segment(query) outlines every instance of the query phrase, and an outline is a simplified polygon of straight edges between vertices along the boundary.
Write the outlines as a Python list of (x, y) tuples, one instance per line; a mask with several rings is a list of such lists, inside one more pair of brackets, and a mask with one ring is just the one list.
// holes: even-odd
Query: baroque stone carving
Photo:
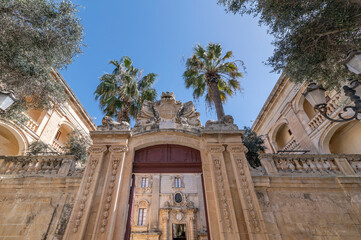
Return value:
[(75, 225), (73, 229), (73, 231), (75, 234), (78, 230), (79, 225), (80, 225), (83, 214), (87, 201), (88, 195), (90, 191), (90, 188), (92, 184), (93, 178), (94, 173), (98, 163), (98, 159), (92, 158), (90, 160), (90, 169), (88, 174), (86, 178), (86, 184), (84, 189), (82, 193), (82, 197), (80, 198), (80, 202), (78, 212), (76, 215)]
[(235, 123), (234, 125), (234, 120), (232, 116), (230, 115), (225, 115), (221, 120), (217, 121), (213, 120), (209, 120), (206, 122), (205, 129), (208, 130), (238, 130), (238, 127)]
[(202, 127), (199, 117), (200, 114), (196, 111), (195, 107), (192, 101), (187, 102), (183, 104), (181, 101), (176, 101), (174, 94), (169, 92), (162, 92), (161, 100), (156, 102), (144, 101), (141, 112), (138, 114), (136, 123), (133, 130), (136, 131), (144, 131), (154, 129), (161, 129), (178, 128), (182, 129), (187, 128), (198, 128)]
[(107, 149), (107, 147), (105, 146), (91, 146), (88, 151), (91, 153), (102, 153), (106, 151)]
[(109, 131), (113, 130), (124, 131), (129, 131), (130, 129), (130, 125), (129, 123), (124, 121), (120, 122), (120, 123), (115, 121), (115, 120), (108, 116), (105, 116), (102, 120), (102, 125), (98, 126), (97, 129), (97, 130), (102, 131)]
[(245, 174), (245, 170), (243, 166), (243, 161), (247, 162), (247, 160), (243, 159), (242, 161), (241, 157), (235, 157), (235, 161), (239, 171), (241, 177), (242, 189), (242, 190), (245, 194), (246, 201), (248, 208), (248, 213), (254, 228), (256, 232), (261, 232), (259, 220), (258, 221), (256, 211), (254, 205), (254, 204), (249, 187), (252, 184), (247, 182), (247, 178)]
[(128, 151), (128, 147), (125, 145), (113, 145), (115, 146), (111, 146), (109, 149), (110, 152), (115, 153), (119, 153), (126, 152)]
[(223, 177), (222, 174), (221, 166), (221, 162), (217, 157), (214, 161), (216, 179), (217, 189), (218, 194), (221, 200), (220, 205), (220, 209), (221, 207), (223, 215), (222, 217), (226, 226), (228, 232), (232, 232), (232, 227), (231, 222), (228, 202), (226, 198), (226, 194)]
[(103, 209), (104, 210), (103, 212), (101, 224), (101, 230), (100, 228), (101, 233), (104, 233), (108, 222), (109, 210), (111, 206), (112, 197), (114, 188), (115, 186), (115, 182), (117, 173), (117, 169), (121, 161), (120, 159), (114, 158), (112, 161), (112, 168), (111, 175), (108, 186), (108, 191), (106, 192), (106, 196)]
[(247, 153), (248, 151), (248, 150), (243, 144), (241, 145), (228, 145), (227, 150), (232, 153), (240, 153), (242, 152)]
[(213, 153), (223, 153), (221, 152), (225, 151), (225, 147), (221, 145), (208, 145), (207, 148), (208, 152)]

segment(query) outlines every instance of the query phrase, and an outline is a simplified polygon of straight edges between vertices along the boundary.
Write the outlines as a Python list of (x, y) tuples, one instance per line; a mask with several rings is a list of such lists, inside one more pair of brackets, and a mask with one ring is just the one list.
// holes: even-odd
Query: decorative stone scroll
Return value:
[(88, 150), (90, 154), (88, 161), (87, 166), (88, 169), (86, 174), (83, 178), (82, 186), (83, 185), (85, 185), (79, 197), (78, 201), (80, 201), (77, 211), (75, 215), (75, 220), (73, 230), (74, 233), (78, 232), (78, 231), (81, 221), (87, 202), (90, 191), (93, 181), (95, 172), (99, 162), (101, 160), (103, 153), (107, 150), (107, 146), (97, 145), (93, 145), (95, 146), (91, 146)]
[(90, 168), (88, 172), (88, 175), (85, 177), (86, 181), (85, 187), (80, 198), (80, 202), (78, 212), (76, 215), (75, 223), (74, 226), (73, 231), (75, 234), (78, 230), (79, 225), (80, 225), (83, 214), (83, 212), (85, 208), (92, 183), (93, 181), (93, 176), (98, 163), (98, 159), (96, 158), (89, 158), (90, 164), (88, 165)]
[(107, 191), (105, 193), (105, 198), (102, 215), (100, 232), (103, 233), (106, 231), (106, 227), (108, 222), (108, 218), (110, 214), (110, 210), (112, 203), (112, 198), (115, 186), (115, 182), (117, 178), (118, 168), (121, 163), (122, 153), (127, 152), (129, 148), (125, 145), (114, 145), (109, 147), (109, 152), (111, 152), (112, 153), (111, 158), (111, 164), (110, 175), (107, 187)]
[(138, 114), (136, 123), (133, 129), (136, 132), (145, 131), (153, 129), (167, 129), (171, 128), (178, 129), (192, 129), (194, 130), (202, 127), (201, 122), (199, 118), (199, 114), (196, 110), (192, 101), (187, 102), (183, 104), (181, 101), (176, 101), (173, 92), (162, 92), (161, 100), (156, 102), (144, 101), (141, 112)]
[(221, 153), (225, 151), (225, 147), (221, 145), (208, 145), (207, 147), (207, 151), (211, 153)]
[(101, 233), (104, 233), (105, 232), (108, 221), (109, 214), (109, 210), (111, 206), (112, 197), (114, 189), (118, 166), (120, 165), (121, 160), (119, 159), (113, 159), (112, 162), (112, 166), (110, 179), (108, 185), (108, 189), (106, 193), (105, 201), (103, 210), (105, 210), (103, 212), (101, 224), (101, 230), (100, 228)]
[(102, 131), (129, 131), (130, 129), (130, 125), (129, 123), (124, 121), (120, 122), (120, 123), (115, 121), (115, 120), (108, 116), (105, 116), (102, 120), (102, 125), (98, 126), (97, 129), (97, 130)]
[(246, 177), (243, 161), (247, 161), (244, 157), (242, 161), (242, 157), (236, 156), (235, 159), (236, 164), (238, 168), (241, 178), (242, 191), (244, 193), (248, 211), (249, 217), (254, 228), (256, 232), (260, 232), (261, 231), (260, 224), (259, 220), (257, 218), (257, 214), (255, 208), (255, 204), (252, 197), (251, 192), (254, 189), (249, 189), (250, 184), (247, 180), (247, 175)]
[(226, 193), (224, 180), (222, 174), (221, 164), (221, 160), (219, 158), (215, 158), (213, 159), (215, 170), (215, 174), (216, 186), (219, 200), (220, 199), (221, 200), (220, 205), (220, 209), (222, 210), (223, 216), (221, 216), (221, 219), (223, 219), (228, 232), (232, 232), (232, 227), (231, 222), (229, 209), (229, 205), (226, 197)]
[(209, 120), (206, 122), (205, 129), (208, 130), (213, 130), (217, 131), (218, 130), (222, 131), (227, 130), (225, 131), (234, 130), (238, 130), (238, 127), (235, 123), (234, 125), (234, 120), (232, 116), (230, 115), (225, 115), (221, 120), (217, 121), (213, 120)]

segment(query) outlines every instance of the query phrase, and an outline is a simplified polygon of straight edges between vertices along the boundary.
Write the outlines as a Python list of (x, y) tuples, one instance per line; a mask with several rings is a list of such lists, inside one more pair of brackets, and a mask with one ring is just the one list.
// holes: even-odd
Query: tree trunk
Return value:
[(221, 100), (220, 93), (218, 87), (218, 81), (211, 81), (209, 82), (211, 93), (211, 97), (214, 103), (216, 109), (218, 121), (220, 121), (223, 117), (225, 115), (222, 102)]

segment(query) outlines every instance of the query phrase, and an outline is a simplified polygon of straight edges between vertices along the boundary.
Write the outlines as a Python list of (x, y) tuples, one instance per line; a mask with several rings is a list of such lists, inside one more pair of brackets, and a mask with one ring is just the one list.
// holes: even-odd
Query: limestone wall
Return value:
[(299, 156), (295, 155), (281, 156), (264, 155), (262, 161), (265, 171), (259, 171), (258, 174), (253, 173), (253, 180), (257, 196), (261, 208), (266, 229), (269, 239), (301, 240), (342, 239), (352, 240), (361, 239), (361, 188), (360, 155), (307, 155)]
[[(30, 160), (20, 156), (21, 161), (17, 162), (16, 157), (10, 158), (0, 159), (0, 240), (19, 240), (62, 239), (73, 207), (74, 202), (81, 180), (81, 174), (77, 174), (79, 176), (68, 176), (71, 175), (77, 175), (71, 171), (70, 166), (72, 162), (62, 159), (58, 156), (54, 157), (49, 157), (46, 162), (43, 157), (37, 158), (29, 156)], [(54, 159), (61, 162), (57, 164), (52, 164)], [(36, 162), (35, 168), (31, 168), (32, 162)], [(69, 156), (64, 158), (69, 160)], [(44, 162), (49, 164), (43, 164)]]

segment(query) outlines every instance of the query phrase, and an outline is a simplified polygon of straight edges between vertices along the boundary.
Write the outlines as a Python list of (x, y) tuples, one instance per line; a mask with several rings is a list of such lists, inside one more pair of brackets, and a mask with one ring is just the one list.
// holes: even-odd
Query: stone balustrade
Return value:
[[(326, 105), (327, 111), (327, 115), (330, 115), (336, 111), (339, 107), (339, 101), (341, 97), (341, 95), (339, 94), (337, 94), (327, 102), (327, 107)], [(325, 121), (325, 117), (320, 114), (321, 113), (316, 113), (316, 114), (308, 123), (309, 127), (313, 130), (312, 131), (316, 129)]]
[(268, 175), (293, 175), (293, 176), (301, 174), (310, 175), (352, 175), (361, 174), (361, 155), (352, 155), (330, 154), (317, 155), (309, 154), (298, 155), (290, 154), (261, 154), (260, 157), (262, 165)]
[(295, 150), (298, 146), (299, 145), (293, 136), (288, 143), (282, 148), (282, 151), (288, 151)]
[(27, 120), (25, 124), (26, 128), (27, 127), (34, 132), (36, 132), (39, 126), (30, 116), (25, 113), (22, 114), (27, 118)]
[(57, 155), (55, 156), (0, 156), (0, 175), (44, 175), (67, 176), (71, 168), (75, 168), (75, 159), (73, 155)]
[(52, 143), (52, 147), (58, 152), (62, 154), (66, 153), (66, 151), (62, 144), (57, 141), (55, 138)]

